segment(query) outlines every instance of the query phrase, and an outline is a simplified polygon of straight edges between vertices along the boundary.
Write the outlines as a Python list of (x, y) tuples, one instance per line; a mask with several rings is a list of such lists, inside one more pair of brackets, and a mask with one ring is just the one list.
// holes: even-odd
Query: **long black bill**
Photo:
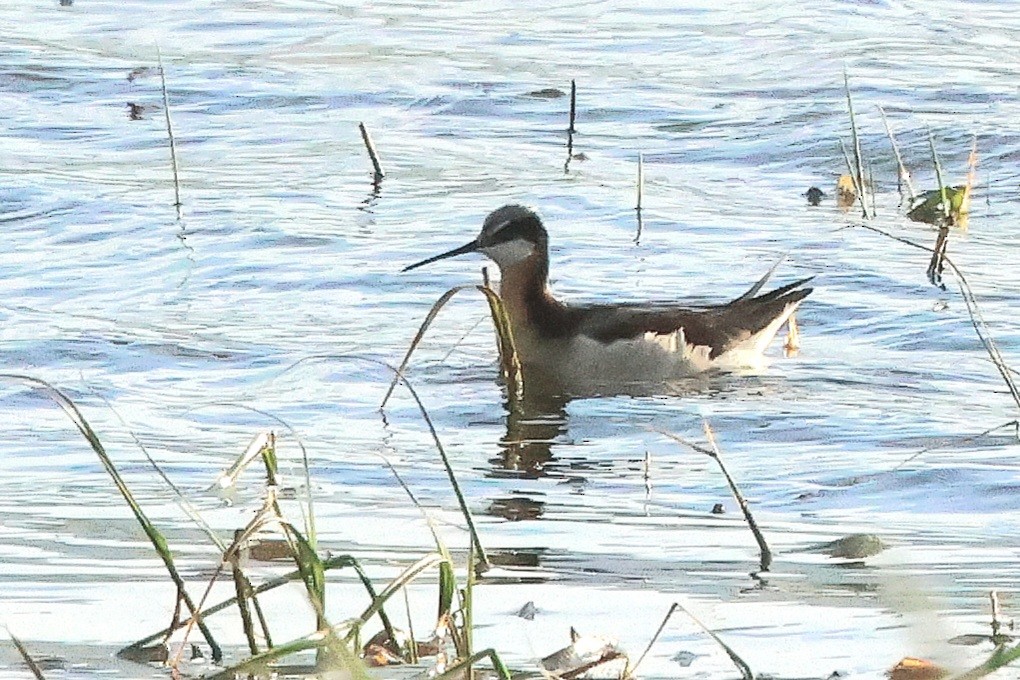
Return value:
[(479, 248), (478, 239), (454, 249), (439, 255), (431, 257), (406, 267), (401, 272), (405, 272), (440, 260), (465, 254), (477, 251)]

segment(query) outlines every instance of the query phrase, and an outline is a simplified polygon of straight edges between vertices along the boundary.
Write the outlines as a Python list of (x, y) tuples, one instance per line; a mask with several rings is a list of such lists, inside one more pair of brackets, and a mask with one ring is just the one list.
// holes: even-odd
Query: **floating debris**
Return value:
[(628, 657), (618, 646), (615, 640), (606, 637), (593, 635), (581, 636), (575, 629), (570, 628), (571, 644), (541, 660), (543, 668), (548, 672), (566, 679), (575, 678), (621, 678), (627, 667)]
[(887, 677), (891, 680), (937, 680), (949, 675), (949, 671), (936, 665), (929, 661), (922, 659), (910, 657), (906, 657), (886, 673)]
[(819, 187), (812, 186), (803, 194), (807, 199), (809, 205), (814, 206), (818, 206), (826, 195)]
[(837, 205), (841, 208), (847, 209), (853, 205), (857, 198), (857, 194), (856, 185), (851, 175), (847, 174), (843, 174), (839, 178), (837, 182), (836, 194), (837, 198)]
[(541, 99), (557, 99), (566, 96), (565, 92), (557, 88), (544, 88), (538, 90), (532, 91), (525, 94), (526, 97)]
[(970, 191), (968, 186), (945, 187), (946, 199), (949, 205), (947, 218), (947, 211), (943, 201), (942, 191), (936, 189), (923, 192), (917, 197), (915, 205), (908, 211), (907, 216), (910, 220), (938, 226), (959, 226), (966, 223), (966, 216), (969, 211), (970, 197)]
[(814, 552), (824, 553), (834, 558), (861, 559), (876, 555), (886, 550), (888, 546), (877, 536), (873, 534), (852, 534), (837, 540), (814, 546), (807, 550)]
[(530, 601), (521, 607), (515, 615), (526, 620), (533, 621), (538, 611), (533, 601)]

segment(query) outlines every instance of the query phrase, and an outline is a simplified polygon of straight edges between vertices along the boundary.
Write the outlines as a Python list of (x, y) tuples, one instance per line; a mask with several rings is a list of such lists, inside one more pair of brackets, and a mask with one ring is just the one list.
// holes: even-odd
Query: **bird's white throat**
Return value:
[(496, 263), (500, 268), (511, 267), (528, 258), (535, 252), (535, 244), (525, 239), (518, 238), (479, 249), (479, 250)]

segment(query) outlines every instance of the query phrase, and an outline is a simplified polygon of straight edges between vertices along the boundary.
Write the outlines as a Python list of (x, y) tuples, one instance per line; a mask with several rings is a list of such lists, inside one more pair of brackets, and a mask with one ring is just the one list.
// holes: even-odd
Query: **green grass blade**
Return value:
[[(0, 373), (0, 380), (24, 384), (41, 391), (57, 403), (90, 445), (131, 510), (142, 529), (149, 539), (175, 584), (191, 615), (195, 616), (197, 610), (185, 587), (184, 581), (177, 571), (168, 543), (163, 535), (147, 517), (126, 485), (98, 437), (75, 404), (62, 392), (48, 382), (27, 375)], [(214, 660), (221, 658), (221, 650), (209, 630), (199, 617), (198, 625), (210, 648)]]
[(309, 597), (317, 613), (319, 620), (318, 628), (323, 629), (325, 622), (322, 614), (325, 603), (325, 571), (322, 561), (302, 534), (291, 523), (283, 522), (282, 526), (296, 546), (295, 561)]
[(961, 674), (956, 675), (948, 680), (976, 680), (984, 677), (1004, 667), (1020, 658), (1020, 644), (1009, 648), (1002, 646), (996, 648), (992, 653), (989, 658), (977, 666)]
[(380, 592), (365, 611), (352, 622), (347, 638), (351, 638), (368, 621), (381, 610), (384, 604), (397, 592), (412, 581), (423, 571), (440, 563), (444, 560), (443, 556), (437, 553), (430, 553), (409, 566)]
[[(356, 569), (371, 597), (375, 599), (375, 590), (367, 579), (356, 559), (348, 555), (337, 555), (323, 561), (323, 570), (327, 571), (337, 568), (352, 567)], [(259, 595), (303, 578), (300, 570), (295, 570), (261, 584), (253, 588), (252, 595)], [(188, 625), (191, 621), (187, 619), (178, 622), (173, 626), (154, 633), (131, 644), (126, 649), (145, 647), (155, 641), (163, 638), (175, 631)], [(237, 604), (237, 598), (233, 597), (208, 607), (200, 612), (200, 617), (204, 619)]]

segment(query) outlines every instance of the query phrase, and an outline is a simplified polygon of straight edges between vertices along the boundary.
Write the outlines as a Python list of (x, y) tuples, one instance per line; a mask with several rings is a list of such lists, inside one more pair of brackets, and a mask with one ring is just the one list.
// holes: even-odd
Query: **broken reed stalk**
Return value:
[(998, 596), (996, 590), (991, 590), (989, 593), (991, 613), (991, 621), (992, 639), (996, 638), (999, 636), (1001, 628), (1001, 624), (999, 620), (1000, 608)]
[(703, 422), (706, 436), (712, 448), (708, 449), (700, 445), (668, 432), (655, 430), (661, 434), (697, 452), (708, 456), (716, 461), (725, 478), (734, 497), (737, 501), (752, 532), (760, 550), (760, 571), (768, 571), (773, 557), (772, 553), (750, 510), (749, 506), (724, 464), (713, 433), (707, 421)]
[(932, 133), (930, 127), (928, 129), (928, 137), (932, 159), (936, 175), (945, 220), (947, 225), (951, 225), (953, 220), (952, 215), (951, 208), (943, 178), (942, 168), (936, 150)]
[(626, 659), (626, 654), (616, 650), (611, 650), (603, 653), (600, 658), (584, 663), (567, 671), (559, 673), (557, 676), (561, 680), (574, 680), (581, 677), (589, 677), (588, 672), (597, 667), (620, 658)]
[(178, 165), (175, 140), (172, 127), (166, 82), (164, 69), (161, 57), (161, 52), (157, 44), (157, 55), (164, 109), (166, 127), (168, 136), (171, 156), (172, 171), (174, 183), (175, 201), (174, 205), (177, 213), (177, 220), (182, 219), (182, 205), (180, 193), (180, 187)]
[(359, 121), (359, 128), (363, 141), (368, 153), (374, 169), (374, 184), (378, 185), (385, 175), (375, 147), (371, 137), (364, 123)]
[(18, 637), (14, 635), (9, 628), (4, 626), (7, 633), (25, 664), (36, 680), (45, 680), (41, 668), (34, 659), (31, 654)]
[(656, 631), (653, 635), (648, 644), (636, 662), (623, 673), (621, 677), (628, 678), (632, 678), (636, 676), (636, 671), (658, 639), (672, 616), (679, 607), (679, 603), (674, 602), (669, 609)]
[(864, 193), (864, 164), (861, 149), (860, 138), (858, 132), (850, 91), (847, 71), (844, 69), (844, 79), (845, 89), (850, 121), (856, 173), (855, 175), (860, 192), (859, 196), (861, 204), (863, 215), (866, 220), (869, 217)]
[(898, 175), (898, 189), (902, 197), (902, 186), (905, 184), (908, 191), (909, 198), (911, 205), (916, 199), (916, 193), (912, 184), (911, 176), (904, 163), (897, 144), (895, 137), (882, 106), (878, 105), (877, 107), (881, 115), (885, 129), (897, 161), (899, 170)]
[[(1020, 408), (1020, 391), (1013, 379), (1011, 374), (1013, 370), (1004, 360), (988, 330), (987, 324), (984, 319), (971, 288), (964, 274), (947, 255), (942, 259), (951, 269), (956, 277), (958, 285), (967, 308), (970, 320), (980, 341), (1005, 382), (1008, 389), (1019, 410)], [(935, 253), (933, 249), (887, 232), (881, 229), (864, 224), (847, 225), (841, 229), (860, 228), (868, 230), (909, 246), (931, 253)]]
[(743, 680), (754, 680), (754, 675), (748, 664), (738, 655), (713, 631), (703, 623), (691, 612), (678, 603), (674, 603), (674, 606), (679, 609), (686, 615), (718, 644), (724, 651), (741, 673)]
[(642, 209), (644, 176), (643, 163), (643, 153), (638, 152), (637, 184), (637, 198), (636, 209), (639, 214)]
[(703, 429), (712, 449), (713, 457), (719, 465), (729, 485), (732, 492), (740, 507), (761, 551), (761, 571), (768, 571), (772, 558), (772, 553), (754, 519), (748, 504), (725, 467), (713, 431), (706, 419), (703, 423)]
[(568, 154), (564, 166), (564, 174), (569, 173), (569, 168), (573, 155), (573, 136), (575, 131), (576, 101), (576, 81), (571, 79), (570, 110), (569, 115), (567, 147)]
[(493, 648), (487, 648), (459, 661), (451, 666), (444, 672), (436, 676), (431, 680), (450, 680), (457, 678), (472, 677), (471, 675), (463, 673), (465, 668), (469, 668), (474, 664), (483, 659), (488, 658), (497, 676), (502, 680), (511, 680), (512, 676), (509, 670)]
[(250, 610), (248, 606), (248, 601), (251, 596), (251, 586), (240, 567), (239, 556), (235, 553), (230, 558), (230, 562), (239, 612), (241, 617), (242, 627), (251, 655), (258, 655), (259, 649), (255, 637), (255, 631)]
[(871, 201), (871, 213), (872, 217), (877, 217), (877, 196), (874, 172), (872, 164), (869, 159), (867, 162), (867, 185), (871, 187), (870, 197)]
[(576, 106), (576, 82), (573, 78), (571, 81), (570, 101), (569, 124), (567, 131), (571, 135), (575, 132)]
[(926, 273), (929, 282), (935, 287), (945, 290), (945, 287), (942, 276), (944, 271), (945, 259), (948, 243), (949, 227), (944, 224), (938, 230), (935, 246), (932, 251), (932, 255)]
[(964, 437), (954, 438), (942, 444), (935, 446), (926, 447), (912, 454), (893, 468), (890, 472), (897, 472), (915, 459), (929, 452), (953, 446), (954, 447), (964, 444), (970, 443), (999, 430), (1009, 427), (1013, 427), (1020, 434), (1020, 420), (1015, 419), (988, 429), (976, 434)]

